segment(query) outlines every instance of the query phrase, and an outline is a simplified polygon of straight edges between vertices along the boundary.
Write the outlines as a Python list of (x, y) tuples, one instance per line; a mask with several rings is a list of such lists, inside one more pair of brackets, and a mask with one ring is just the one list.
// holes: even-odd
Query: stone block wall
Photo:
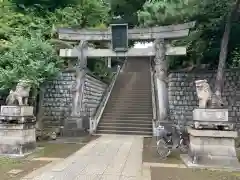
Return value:
[(52, 80), (47, 82), (44, 88), (44, 90), (42, 102), (42, 107), (38, 108), (42, 108), (42, 112), (43, 118), (42, 116), (43, 127), (56, 127), (64, 124), (64, 119), (69, 115), (72, 102), (72, 96), (71, 89), (72, 85), (75, 80), (74, 71), (67, 71), (65, 72), (61, 72), (56, 78)]
[[(170, 72), (169, 75), (168, 91), (170, 120), (180, 123), (178, 124), (185, 124), (192, 120), (192, 113), (193, 109), (197, 107), (198, 103), (197, 98), (195, 85), (194, 80), (207, 79), (210, 84), (211, 88), (214, 86), (215, 77), (216, 75), (216, 71), (212, 71), (200, 70), (202, 71), (184, 72)], [(226, 71), (225, 81), (223, 95), (224, 102), (227, 107), (228, 105), (229, 112), (229, 116), (230, 120), (234, 121), (240, 124), (240, 69), (232, 69)]]
[[(64, 121), (70, 114), (72, 103), (72, 94), (71, 89), (73, 84), (75, 80), (75, 71), (66, 71), (60, 73), (58, 77), (46, 83), (44, 90), (42, 102), (41, 111), (42, 116), (43, 127), (58, 127), (64, 125)], [(84, 94), (82, 103), (85, 103), (85, 109), (87, 116), (93, 116), (100, 102), (105, 90), (108, 85), (97, 79), (97, 78), (87, 74), (85, 79), (84, 86)]]

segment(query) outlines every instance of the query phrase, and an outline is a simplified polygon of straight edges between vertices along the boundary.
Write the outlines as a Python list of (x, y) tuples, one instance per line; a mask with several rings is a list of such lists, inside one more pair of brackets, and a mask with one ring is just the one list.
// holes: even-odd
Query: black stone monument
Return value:
[(116, 52), (126, 52), (128, 49), (128, 24), (124, 23), (118, 24), (118, 23), (116, 24), (111, 24), (111, 28), (112, 40), (112, 50)]

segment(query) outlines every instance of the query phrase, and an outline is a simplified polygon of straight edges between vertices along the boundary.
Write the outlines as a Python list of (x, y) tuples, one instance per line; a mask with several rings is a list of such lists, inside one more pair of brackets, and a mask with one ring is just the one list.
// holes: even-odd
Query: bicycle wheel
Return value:
[(179, 148), (180, 152), (185, 153), (187, 153), (189, 148), (189, 146), (188, 142), (187, 142), (182, 139), (181, 139), (179, 144)]
[(160, 156), (161, 159), (167, 158), (170, 154), (171, 152), (169, 148), (168, 148), (166, 143), (163, 139), (159, 139), (157, 142), (157, 152)]

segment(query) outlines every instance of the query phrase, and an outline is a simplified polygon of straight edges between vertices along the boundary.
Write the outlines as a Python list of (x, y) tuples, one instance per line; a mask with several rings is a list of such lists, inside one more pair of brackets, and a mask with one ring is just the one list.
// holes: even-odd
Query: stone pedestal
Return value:
[(231, 121), (228, 117), (228, 109), (204, 109), (198, 108), (193, 110), (193, 122), (194, 122), (192, 126), (195, 129), (213, 129), (230, 130), (234, 130), (235, 126), (235, 123)]
[[(88, 127), (85, 127), (85, 124), (86, 118), (78, 116), (71, 116), (69, 117), (65, 120), (65, 121), (63, 133), (63, 136), (70, 137), (78, 137), (83, 135), (84, 133), (84, 129)], [(91, 120), (87, 119), (88, 122)]]
[[(240, 170), (240, 165), (237, 158), (236, 154), (235, 145), (235, 140), (233, 139), (237, 137), (237, 131), (230, 131), (208, 130), (199, 130), (188, 128), (189, 138), (190, 136), (189, 154), (181, 156), (183, 160), (188, 167), (210, 168), (221, 169), (225, 169), (225, 168), (229, 169)], [(194, 155), (197, 158), (193, 158)]]
[(36, 140), (35, 123), (14, 124), (5, 123), (7, 124), (0, 124), (0, 155), (15, 156), (23, 156), (30, 153), (34, 151), (36, 147)]
[(7, 122), (24, 123), (35, 122), (36, 120), (36, 119), (33, 114), (33, 107), (31, 106), (1, 106), (0, 120), (3, 122)]
[(23, 156), (32, 152), (36, 147), (36, 129), (35, 125), (36, 119), (34, 115), (33, 114), (33, 107), (31, 106), (1, 106), (0, 120), (0, 155), (15, 156)]

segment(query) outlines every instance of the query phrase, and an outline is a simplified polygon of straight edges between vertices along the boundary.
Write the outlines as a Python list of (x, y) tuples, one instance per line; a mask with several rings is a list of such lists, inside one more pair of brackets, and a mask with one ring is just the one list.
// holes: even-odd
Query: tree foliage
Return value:
[[(188, 49), (187, 50), (187, 57), (174, 57), (170, 59), (170, 68), (182, 68), (193, 64), (197, 66), (201, 64), (210, 64), (214, 69), (217, 65), (220, 48), (220, 44), (226, 20), (227, 15), (231, 8), (230, 8), (233, 3), (235, 3), (235, 0), (205, 0), (201, 1), (195, 0), (150, 0), (145, 2), (142, 9), (138, 13), (138, 19), (142, 26), (151, 26), (169, 24), (180, 23), (194, 20), (197, 22), (195, 28), (193, 29), (188, 37), (180, 41), (173, 42), (173, 44), (178, 45), (186, 45)], [(239, 47), (240, 39), (235, 38), (239, 31), (240, 30), (239, 19), (235, 19), (235, 21), (233, 24), (232, 32), (230, 38), (229, 54), (228, 57), (227, 64), (231, 66), (233, 65), (233, 57), (235, 60), (235, 65), (239, 63), (236, 63), (235, 49)]]
[[(66, 45), (66, 49), (72, 46), (68, 44), (58, 41), (56, 35), (57, 28), (62, 27), (69, 27), (82, 28), (89, 27), (93, 28), (100, 27), (106, 27), (109, 23), (113, 16), (121, 15), (126, 22), (133, 26), (139, 25), (147, 27), (151, 26), (173, 24), (196, 20), (197, 24), (188, 37), (182, 40), (172, 41), (173, 45), (186, 45), (188, 49), (187, 57), (171, 57), (170, 62), (171, 68), (182, 68), (191, 64), (198, 65), (207, 63), (216, 66), (220, 49), (220, 44), (225, 24), (226, 16), (235, 0), (146, 0), (134, 0), (130, 1), (126, 0), (66, 0), (2, 0), (0, 4), (0, 52), (2, 56), (1, 68), (0, 77), (5, 77), (8, 71), (12, 77), (7, 77), (9, 80), (6, 87), (10, 87), (10, 79), (15, 81), (17, 76), (23, 72), (14, 68), (10, 65), (6, 71), (4, 61), (8, 62), (13, 61), (16, 66), (21, 67), (29, 61), (25, 60), (34, 57), (33, 63), (42, 62), (40, 48), (42, 52), (46, 48), (50, 55), (49, 59), (46, 59), (46, 64), (50, 59), (54, 66), (56, 71), (60, 66), (59, 62), (63, 62), (57, 56), (57, 52), (52, 49), (54, 44), (55, 49)], [(236, 38), (240, 31), (239, 16), (234, 20), (230, 38), (228, 59), (227, 62), (230, 67), (239, 67), (239, 59), (240, 39)], [(101, 76), (108, 74), (107, 70), (103, 68), (104, 61), (99, 62), (91, 60), (91, 66), (93, 71)], [(37, 72), (32, 80), (37, 84), (41, 83), (43, 79), (49, 77), (48, 73)], [(40, 56), (34, 56), (29, 51), (34, 51)], [(24, 50), (20, 48), (20, 43), (24, 43)], [(16, 59), (6, 61), (10, 57)], [(32, 73), (31, 69), (27, 69), (31, 75)], [(43, 70), (38, 65), (39, 71)], [(52, 74), (51, 67), (49, 73)], [(35, 50), (31, 49), (35, 46)], [(21, 54), (25, 54), (22, 58)]]
[(132, 1), (126, 0), (110, 0), (111, 8), (111, 16), (116, 16), (120, 15), (124, 20), (127, 23), (129, 23), (129, 26), (132, 27), (138, 24), (138, 18), (137, 11), (140, 10), (145, 2), (145, 0), (130, 0)]
[(53, 77), (61, 69), (62, 61), (56, 53), (55, 49), (48, 43), (43, 41), (39, 38), (31, 38), (19, 37), (17, 38), (13, 38), (11, 42), (11, 48), (8, 50), (1, 53), (0, 60), (0, 89), (8, 89), (17, 83), (19, 79), (26, 79), (30, 80), (35, 87), (37, 87), (47, 79)]
[[(1, 56), (0, 69), (0, 76), (1, 80), (0, 84), (0, 88), (5, 89), (11, 88), (16, 83), (17, 79), (21, 78), (25, 76), (32, 80), (35, 85), (38, 85), (48, 78), (53, 76), (57, 73), (63, 62), (58, 56), (57, 47), (59, 40), (55, 40), (58, 27), (76, 27), (80, 28), (91, 27), (103, 27), (108, 22), (109, 18), (108, 14), (109, 8), (104, 1), (94, 0), (31, 0), (3, 0), (0, 4), (0, 50)], [(66, 43), (60, 43), (61, 45), (66, 44), (67, 48), (71, 46)]]

